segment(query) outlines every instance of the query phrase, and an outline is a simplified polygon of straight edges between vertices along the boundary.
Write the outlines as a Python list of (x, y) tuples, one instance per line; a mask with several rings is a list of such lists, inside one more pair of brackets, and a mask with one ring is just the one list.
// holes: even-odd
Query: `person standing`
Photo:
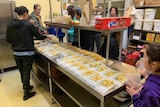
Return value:
[(28, 15), (28, 10), (27, 8), (23, 6), (18, 6), (20, 7), (17, 7), (13, 10), (18, 14), (18, 18), (16, 19), (11, 20), (7, 26), (6, 36), (6, 40), (11, 44), (14, 55), (15, 60), (18, 68), (20, 72), (21, 78), (21, 79), (23, 86), (24, 93), (23, 100), (26, 100), (32, 97), (37, 93), (35, 92), (30, 92), (33, 87), (33, 86), (30, 85), (30, 73), (32, 66), (34, 55), (35, 54), (34, 49), (34, 45), (33, 36), (35, 36), (37, 38), (39, 35), (37, 31), (34, 28), (33, 24), (27, 21)]
[[(73, 5), (69, 5), (67, 8), (68, 15), (70, 15), (72, 19), (72, 21), (75, 21), (76, 20), (75, 11), (75, 7)], [(68, 36), (69, 44), (71, 44), (72, 45), (74, 41), (74, 31), (75, 31), (74, 27), (71, 27), (68, 31)], [(71, 23), (72, 25), (72, 22)]]
[(42, 23), (40, 14), (41, 10), (41, 6), (39, 4), (35, 4), (33, 7), (34, 11), (29, 15), (33, 17), (35, 23), (35, 27), (38, 27), (41, 33), (47, 33), (47, 32), (44, 28)]
[[(111, 58), (117, 60), (118, 59), (119, 51), (119, 42), (120, 38), (118, 37), (120, 37), (120, 33), (118, 32), (114, 33), (110, 33), (110, 45), (109, 50), (106, 50), (107, 38), (106, 36), (104, 40), (104, 41), (98, 52), (98, 55), (99, 53), (102, 57), (106, 57), (106, 51), (109, 51), (109, 58)], [(118, 17), (118, 11), (117, 7), (113, 6), (110, 8), (110, 17)]]

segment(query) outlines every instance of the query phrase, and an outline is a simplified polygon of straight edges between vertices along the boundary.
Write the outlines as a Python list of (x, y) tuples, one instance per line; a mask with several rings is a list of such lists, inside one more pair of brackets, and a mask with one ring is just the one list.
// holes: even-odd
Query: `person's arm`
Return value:
[(31, 24), (30, 28), (33, 36), (38, 40), (44, 40), (44, 39), (48, 37), (40, 35), (39, 30), (39, 28), (35, 27)]
[(144, 89), (142, 92), (141, 96), (137, 94), (133, 95), (132, 99), (133, 101), (134, 107), (159, 107), (160, 106), (159, 101), (159, 100), (154, 93), (151, 92), (151, 89)]
[(8, 27), (7, 26), (6, 35), (6, 41), (12, 44), (12, 40), (13, 42), (12, 37), (13, 37), (12, 34), (13, 34), (12, 30)]

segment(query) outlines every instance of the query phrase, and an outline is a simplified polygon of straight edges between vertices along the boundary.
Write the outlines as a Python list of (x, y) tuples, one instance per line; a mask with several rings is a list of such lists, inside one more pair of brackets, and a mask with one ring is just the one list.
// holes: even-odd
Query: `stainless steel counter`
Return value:
[[(106, 100), (114, 95), (116, 94), (114, 93), (120, 92), (118, 91), (124, 90), (124, 86), (120, 87), (118, 87), (114, 89), (106, 94), (103, 94), (99, 92), (92, 87), (87, 84), (85, 83), (87, 82), (82, 81), (77, 75), (73, 74), (74, 73), (70, 71), (70, 70), (63, 66), (58, 64), (56, 60), (56, 57), (51, 57), (46, 54), (43, 52), (37, 50), (37, 52), (47, 59), (49, 63), (52, 63), (47, 65), (51, 65), (51, 64), (53, 65), (68, 77), (82, 87), (90, 93), (95, 97), (100, 100), (100, 107), (105, 107), (105, 102)], [(118, 70), (118, 71), (132, 74), (136, 74), (138, 73), (135, 67), (132, 66), (121, 62), (116, 62), (118, 61), (114, 62), (113, 66), (110, 66), (114, 69)], [(37, 48), (40, 45), (36, 45)], [(69, 94), (67, 94), (70, 96), (73, 96)], [(50, 73), (50, 70), (49, 71)]]

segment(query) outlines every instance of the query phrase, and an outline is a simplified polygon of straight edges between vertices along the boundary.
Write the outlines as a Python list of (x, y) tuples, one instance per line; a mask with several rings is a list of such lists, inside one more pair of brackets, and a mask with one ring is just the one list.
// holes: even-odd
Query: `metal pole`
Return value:
[(108, 66), (109, 53), (110, 41), (110, 32), (108, 32), (107, 36), (107, 40), (106, 53), (106, 65)]
[(119, 61), (121, 61), (121, 57), (122, 49), (123, 41), (123, 37), (124, 33), (123, 35), (124, 31), (121, 31), (120, 34), (120, 40), (119, 53)]
[(78, 27), (78, 47), (81, 48), (80, 43), (80, 29)]
[(51, 0), (49, 0), (50, 13), (50, 18), (52, 22), (52, 9)]

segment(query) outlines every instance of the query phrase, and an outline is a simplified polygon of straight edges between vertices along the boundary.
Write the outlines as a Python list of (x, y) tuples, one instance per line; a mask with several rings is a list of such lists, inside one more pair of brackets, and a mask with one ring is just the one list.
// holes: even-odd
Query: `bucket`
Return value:
[(153, 26), (153, 20), (144, 20), (143, 23), (144, 21), (143, 26), (143, 30), (152, 30)]
[(138, 15), (138, 17), (139, 19), (143, 19), (144, 15), (144, 9), (136, 9), (136, 11)]
[(156, 13), (156, 9), (145, 9), (145, 19), (154, 19)]
[(134, 29), (141, 29), (142, 27), (142, 22), (143, 20), (136, 19), (135, 22)]
[(154, 20), (154, 29), (152, 30), (156, 31), (160, 31), (160, 19), (158, 20)]

